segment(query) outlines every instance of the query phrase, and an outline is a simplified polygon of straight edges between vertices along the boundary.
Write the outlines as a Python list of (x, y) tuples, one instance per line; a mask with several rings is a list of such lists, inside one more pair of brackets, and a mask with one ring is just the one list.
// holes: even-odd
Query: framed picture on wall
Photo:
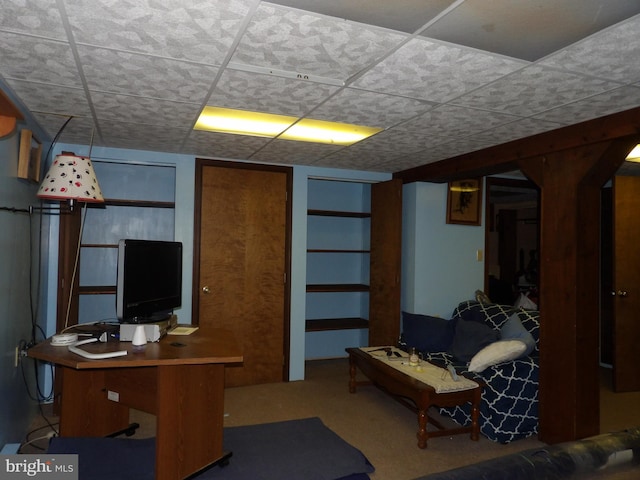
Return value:
[(449, 182), (448, 187), (446, 224), (458, 224), (479, 226), (481, 222), (482, 184), (481, 179), (468, 179)]

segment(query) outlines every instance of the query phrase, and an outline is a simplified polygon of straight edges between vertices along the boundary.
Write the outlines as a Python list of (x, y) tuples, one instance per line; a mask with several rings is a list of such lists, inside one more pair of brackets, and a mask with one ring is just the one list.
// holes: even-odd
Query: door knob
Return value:
[(208, 286), (204, 286), (203, 288), (202, 286), (202, 292), (205, 294), (209, 294), (210, 292), (210, 288)]

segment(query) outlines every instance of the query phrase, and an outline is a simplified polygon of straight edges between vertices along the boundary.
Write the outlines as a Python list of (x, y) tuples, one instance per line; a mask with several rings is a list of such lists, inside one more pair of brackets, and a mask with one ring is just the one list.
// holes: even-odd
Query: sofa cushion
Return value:
[(481, 321), (495, 329), (499, 330), (515, 312), (517, 314), (524, 328), (533, 336), (535, 343), (535, 353), (539, 351), (538, 343), (539, 341), (539, 312), (536, 310), (525, 310), (506, 305), (481, 303), (475, 300), (467, 300), (460, 303), (453, 312), (452, 319), (461, 318), (467, 320)]
[(402, 312), (403, 328), (403, 338), (406, 348), (415, 348), (420, 352), (433, 352), (448, 351), (451, 345), (453, 339), (455, 322), (438, 317), (431, 316), (406, 312)]
[(468, 371), (473, 372), (482, 372), (488, 367), (500, 363), (516, 359), (522, 356), (528, 347), (523, 341), (517, 339), (513, 340), (500, 340), (492, 343), (481, 349), (478, 353), (474, 355), (469, 364)]
[(526, 348), (521, 356), (525, 356), (531, 354), (535, 348), (536, 344), (534, 337), (523, 326), (517, 313), (514, 313), (500, 329), (500, 336), (501, 340), (519, 340), (525, 344)]
[(499, 331), (495, 330), (484, 323), (476, 321), (472, 321), (459, 319), (455, 326), (455, 331), (451, 347), (450, 352), (456, 361), (464, 362), (468, 362), (483, 348), (499, 339)]

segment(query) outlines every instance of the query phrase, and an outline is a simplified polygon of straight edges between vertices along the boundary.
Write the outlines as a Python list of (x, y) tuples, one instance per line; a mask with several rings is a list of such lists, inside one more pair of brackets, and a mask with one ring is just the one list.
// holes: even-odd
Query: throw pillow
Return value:
[(471, 360), (467, 371), (479, 373), (483, 371), (488, 367), (500, 363), (518, 358), (521, 356), (527, 347), (524, 342), (517, 340), (500, 340), (488, 345), (479, 351)]
[(466, 363), (470, 361), (476, 353), (489, 344), (499, 340), (499, 331), (495, 330), (483, 323), (459, 319), (457, 322), (450, 352), (457, 361)]
[(521, 340), (527, 347), (521, 356), (528, 356), (535, 348), (536, 343), (534, 338), (529, 331), (524, 328), (516, 312), (514, 313), (500, 329), (500, 336), (501, 340)]
[(407, 348), (415, 348), (420, 352), (445, 352), (449, 350), (453, 337), (453, 328), (455, 323), (442, 318), (425, 315), (402, 312), (403, 328), (403, 332), (402, 336)]

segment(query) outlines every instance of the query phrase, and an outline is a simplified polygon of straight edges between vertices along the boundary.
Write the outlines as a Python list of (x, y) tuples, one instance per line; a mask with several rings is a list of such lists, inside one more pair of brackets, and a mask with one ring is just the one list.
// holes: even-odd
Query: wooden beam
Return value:
[(405, 184), (417, 181), (442, 182), (467, 178), (474, 178), (506, 172), (518, 169), (521, 160), (604, 141), (640, 134), (640, 107), (580, 123), (470, 153), (395, 173), (393, 178), (401, 178)]
[(599, 224), (600, 192), (603, 183), (614, 174), (638, 137), (589, 144), (519, 161), (522, 171), (540, 186), (540, 312), (539, 439), (550, 444), (574, 440), (599, 434), (599, 296), (600, 228)]

